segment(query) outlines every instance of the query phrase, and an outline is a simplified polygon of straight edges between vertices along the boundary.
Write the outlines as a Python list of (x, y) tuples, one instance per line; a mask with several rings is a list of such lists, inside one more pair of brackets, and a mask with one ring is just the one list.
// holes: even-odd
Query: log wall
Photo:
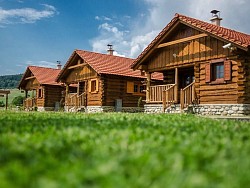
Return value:
[[(146, 94), (144, 93), (128, 93), (127, 90), (127, 82), (130, 82), (141, 83), (144, 79), (126, 77), (107, 75), (106, 76), (102, 76), (102, 84), (104, 92), (102, 98), (103, 102), (103, 106), (115, 106), (115, 100), (118, 99), (122, 99), (122, 103), (123, 107), (137, 107), (138, 105), (138, 100), (145, 100), (146, 98)], [(143, 105), (142, 102), (141, 105)]]
[(210, 83), (206, 83), (205, 76), (205, 67), (208, 62), (204, 62), (198, 63), (195, 66), (195, 79), (196, 83), (195, 85), (197, 96), (199, 100), (200, 104), (237, 104), (238, 100), (238, 84), (237, 86), (238, 80), (238, 75), (239, 77), (238, 70), (238, 62), (234, 60), (232, 60), (232, 78), (230, 81), (226, 81), (225, 83), (216, 84)]
[(49, 85), (45, 86), (44, 87), (44, 95), (43, 99), (37, 99), (37, 102), (38, 104), (38, 100), (39, 102), (40, 100), (39, 105), (37, 104), (37, 106), (41, 106), (42, 107), (43, 107), (42, 104), (44, 104), (44, 107), (51, 107), (55, 107), (55, 103), (60, 101), (62, 98), (62, 92), (65, 88), (60, 86), (56, 86)]

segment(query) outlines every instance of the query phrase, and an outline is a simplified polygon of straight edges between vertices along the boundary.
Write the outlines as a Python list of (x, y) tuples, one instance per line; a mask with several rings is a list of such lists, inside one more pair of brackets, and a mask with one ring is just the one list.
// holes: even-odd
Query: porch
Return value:
[(191, 105), (199, 103), (198, 102), (197, 97), (195, 89), (195, 84), (193, 67), (189, 67), (187, 68), (177, 68), (163, 72), (164, 78), (163, 82), (167, 83), (169, 82), (173, 82), (173, 84), (151, 85), (151, 74), (149, 73), (148, 72), (147, 77), (146, 102), (147, 106), (152, 105), (158, 105), (158, 112), (159, 110), (159, 104), (161, 107), (161, 111), (165, 112), (165, 110), (170, 108), (171, 106), (175, 105), (174, 109), (175, 108), (176, 108), (180, 111), (182, 111), (187, 108)]
[(65, 100), (65, 107), (68, 109), (65, 111), (80, 111), (86, 107), (86, 93), (83, 93), (79, 95), (78, 93), (70, 93), (66, 95)]

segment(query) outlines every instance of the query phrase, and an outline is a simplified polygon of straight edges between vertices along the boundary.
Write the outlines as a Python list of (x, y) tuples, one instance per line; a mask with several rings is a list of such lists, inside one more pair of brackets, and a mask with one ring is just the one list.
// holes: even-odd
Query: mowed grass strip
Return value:
[(117, 113), (89, 114), (9, 112), (0, 111), (0, 187), (32, 187), (36, 188), (69, 187), (176, 187), (222, 187), (248, 187), (250, 183), (250, 123), (246, 122), (215, 120), (188, 115), (148, 114), (121, 114)]

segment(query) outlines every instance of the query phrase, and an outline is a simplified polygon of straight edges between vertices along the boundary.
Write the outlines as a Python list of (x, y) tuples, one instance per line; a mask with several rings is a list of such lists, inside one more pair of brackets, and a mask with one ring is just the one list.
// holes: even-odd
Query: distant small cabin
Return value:
[[(216, 13), (211, 20), (214, 23), (209, 23), (183, 15), (177, 14), (170, 22), (137, 58), (131, 67), (135, 70), (140, 70), (146, 72), (147, 76), (146, 101), (145, 112), (154, 112), (156, 107), (162, 111), (171, 113), (183, 111), (190, 111), (194, 113), (208, 115), (245, 115), (250, 114), (250, 54), (250, 35), (219, 26), (221, 19)], [(152, 86), (151, 75), (156, 72), (161, 72), (164, 76), (164, 85)]]
[[(133, 71), (130, 67), (134, 61), (134, 59), (116, 56), (109, 54), (104, 54), (80, 50), (75, 50), (60, 73), (57, 78), (57, 82), (65, 83), (66, 87), (65, 106), (65, 111), (104, 112), (114, 111), (131, 112), (141, 111), (145, 100), (145, 91), (146, 87), (144, 82), (146, 77), (141, 74), (141, 70)], [(76, 86), (75, 90), (69, 89), (70, 84)]]
[(61, 104), (62, 106), (64, 101), (64, 96), (63, 92), (65, 89), (63, 85), (55, 81), (58, 75), (61, 70), (59, 69), (48, 68), (35, 66), (28, 66), (18, 86), (19, 90), (24, 90), (25, 92), (26, 99), (24, 101), (24, 106), (25, 110), (32, 110), (36, 109), (39, 111), (45, 111), (58, 110)]

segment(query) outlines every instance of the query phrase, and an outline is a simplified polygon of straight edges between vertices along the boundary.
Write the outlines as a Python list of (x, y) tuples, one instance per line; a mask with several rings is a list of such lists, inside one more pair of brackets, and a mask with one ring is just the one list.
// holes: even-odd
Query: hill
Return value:
[(17, 88), (18, 85), (20, 80), (21, 80), (22, 76), (22, 74), (17, 74), (15, 75), (10, 75), (0, 76), (0, 89), (12, 89)]

